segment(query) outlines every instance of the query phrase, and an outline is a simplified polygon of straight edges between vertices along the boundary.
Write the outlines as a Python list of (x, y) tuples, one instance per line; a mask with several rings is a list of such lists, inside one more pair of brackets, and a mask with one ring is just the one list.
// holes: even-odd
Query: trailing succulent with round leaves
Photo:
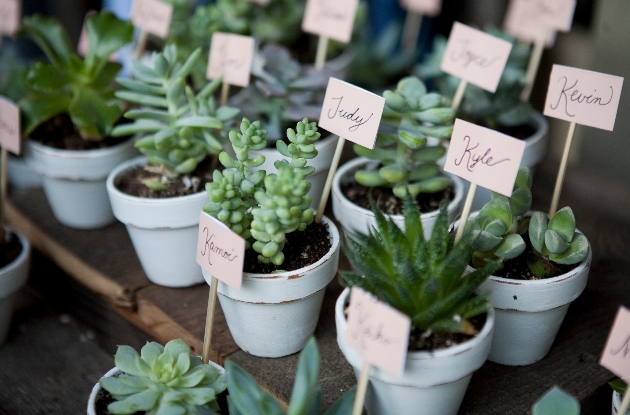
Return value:
[(448, 228), (447, 202), (442, 203), (430, 240), (425, 240), (418, 207), (413, 198), (408, 192), (404, 200), (403, 212), (405, 223), (404, 232), (372, 204), (372, 210), (375, 214), (377, 225), (369, 235), (347, 236), (343, 250), (357, 273), (343, 272), (343, 276), (350, 286), (357, 285), (410, 317), (413, 329), (419, 329), (425, 332), (446, 332), (475, 334), (475, 330), (469, 319), (486, 311), (490, 306), (484, 296), (474, 296), (474, 290), (498, 267), (498, 263), (492, 262), (474, 272), (465, 274), (466, 269), (472, 255), (475, 239), (471, 233), (465, 232), (461, 240), (455, 244)]
[(263, 155), (250, 159), (249, 150), (259, 150), (265, 147), (266, 131), (261, 129), (259, 121), (251, 122), (246, 118), (242, 119), (239, 132), (232, 130), (228, 135), (237, 159), (223, 152), (218, 157), (225, 170), (215, 170), (213, 174), (213, 182), (205, 185), (210, 202), (204, 207), (204, 211), (220, 220), (245, 239), (247, 248), (252, 247), (258, 254), (259, 262), (281, 265), (284, 261), (283, 249), (286, 239), (286, 234), (297, 230), (302, 232), (313, 220), (314, 212), (309, 207), (313, 198), (307, 194), (311, 185), (305, 178), (314, 172), (314, 167), (306, 165), (308, 159), (314, 158), (317, 154), (314, 144), (321, 136), (314, 121), (310, 123), (306, 118), (296, 124), (296, 130), (287, 129), (288, 145), (279, 139), (276, 144), (278, 151), (290, 160), (279, 160), (274, 163), (278, 173), (267, 174), (263, 169), (252, 173), (249, 168), (257, 168), (266, 160)]
[(104, 10), (86, 20), (86, 27), (89, 44), (85, 58), (80, 57), (74, 50), (62, 25), (53, 18), (37, 15), (26, 17), (18, 34), (28, 37), (40, 47), (50, 62), (35, 62), (26, 74), (26, 95), (19, 104), (23, 119), (23, 134), (28, 135), (40, 125), (58, 115), (67, 114), (81, 136), (88, 141), (101, 141), (110, 134), (114, 125), (121, 117), (123, 111), (121, 103), (114, 98), (115, 89), (112, 85), (115, 76), (121, 68), (120, 64), (108, 61), (110, 55), (132, 40), (133, 27), (130, 22), (121, 21), (110, 12)]
[(141, 350), (140, 355), (130, 346), (119, 346), (115, 356), (115, 365), (122, 373), (115, 377), (102, 378), (99, 382), (102, 388), (111, 393), (116, 401), (108, 405), (108, 411), (114, 414), (133, 414), (139, 411), (146, 411), (147, 415), (169, 414), (188, 415), (208, 415), (219, 408), (214, 397), (227, 388), (225, 377), (218, 369), (211, 365), (202, 363), (201, 357), (191, 356), (189, 346), (181, 339), (169, 341), (165, 346), (149, 341)]
[[(285, 411), (275, 398), (259, 386), (253, 378), (237, 364), (226, 360), (226, 370), (227, 386), (229, 394), (228, 401), (230, 415), (321, 415), (322, 391), (318, 383), (320, 359), (315, 339), (311, 338), (300, 354), (297, 367), (296, 376), (288, 407)], [(355, 397), (356, 386), (344, 393), (323, 415), (347, 415), (351, 414)]]
[[(135, 60), (133, 72), (135, 80), (119, 78), (118, 82), (127, 89), (116, 92), (116, 96), (131, 103), (141, 105), (142, 108), (129, 110), (124, 115), (135, 122), (117, 126), (111, 134), (115, 136), (136, 134), (140, 137), (134, 145), (148, 157), (149, 163), (154, 166), (164, 166), (168, 171), (177, 175), (192, 173), (208, 155), (216, 155), (221, 151), (223, 142), (222, 131), (225, 123), (230, 121), (239, 113), (239, 109), (226, 106), (217, 107), (212, 95), (221, 83), (221, 78), (208, 83), (196, 95), (185, 82), (195, 62), (200, 58), (201, 49), (196, 49), (183, 64), (177, 60), (177, 49), (174, 44), (166, 47), (162, 53), (153, 53), (152, 57), (153, 69)], [(169, 186), (166, 174), (161, 179), (149, 180), (145, 184), (153, 190), (163, 190)]]
[(359, 184), (369, 187), (392, 187), (393, 193), (400, 198), (404, 198), (407, 191), (415, 197), (420, 193), (433, 193), (445, 190), (450, 182), (448, 178), (440, 174), (440, 169), (436, 162), (446, 154), (446, 148), (442, 145), (428, 145), (428, 136), (449, 141), (453, 130), (454, 113), (447, 98), (437, 93), (428, 93), (424, 84), (417, 77), (407, 77), (400, 80), (395, 91), (385, 91), (384, 96), (386, 101), (381, 123), (383, 125), (394, 126), (397, 130), (395, 134), (380, 133), (377, 137), (375, 149), (371, 150), (358, 145), (354, 145), (354, 151), (360, 156), (380, 161), (379, 170), (360, 170), (355, 173), (355, 179)]

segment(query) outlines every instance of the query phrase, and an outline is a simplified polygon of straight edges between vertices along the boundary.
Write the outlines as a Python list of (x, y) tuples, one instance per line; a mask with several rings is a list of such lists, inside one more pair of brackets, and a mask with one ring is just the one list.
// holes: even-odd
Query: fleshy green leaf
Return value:
[(572, 240), (575, 233), (576, 224), (575, 217), (570, 207), (564, 207), (556, 212), (556, 213), (550, 220), (548, 224), (548, 229), (555, 231), (568, 243)]
[(568, 394), (556, 386), (549, 391), (537, 402), (532, 406), (532, 415), (580, 415), (580, 405), (576, 398)]
[(530, 219), (528, 232), (532, 245), (536, 251), (541, 252), (545, 245), (545, 237), (546, 231), (548, 227), (549, 220), (545, 214), (541, 212), (534, 212)]

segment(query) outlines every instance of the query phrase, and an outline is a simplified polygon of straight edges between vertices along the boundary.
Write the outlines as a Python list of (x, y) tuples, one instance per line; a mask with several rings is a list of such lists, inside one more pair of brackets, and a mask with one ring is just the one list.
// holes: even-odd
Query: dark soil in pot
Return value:
[(266, 264), (259, 262), (257, 258), (258, 254), (251, 248), (246, 251), (244, 267), (244, 272), (255, 273), (271, 273), (275, 271), (291, 271), (305, 267), (315, 263), (329, 252), (331, 247), (330, 235), (327, 224), (314, 222), (303, 231), (296, 231), (286, 235), (286, 242), (283, 251), (285, 256), (285, 260), (283, 264), (279, 266), (272, 264)]
[(23, 248), (21, 243), (18, 237), (15, 233), (10, 232), (6, 232), (5, 235), (6, 242), (0, 245), (0, 268), (4, 267), (9, 264), (13, 262), (21, 253)]
[[(433, 333), (427, 334), (424, 330), (412, 329), (409, 340), (408, 351), (412, 352), (419, 351), (428, 351), (447, 348), (463, 343), (476, 336), (460, 333)], [(486, 312), (470, 319), (469, 320), (477, 333), (481, 331), (486, 321)]]
[[(120, 137), (107, 137), (100, 141), (90, 141), (82, 138), (72, 122), (68, 114), (60, 114), (41, 124), (29, 135), (29, 138), (47, 146), (59, 149), (72, 150), (89, 150), (100, 149), (114, 146), (123, 142), (130, 138), (130, 136)], [(128, 119), (122, 122), (129, 122)]]

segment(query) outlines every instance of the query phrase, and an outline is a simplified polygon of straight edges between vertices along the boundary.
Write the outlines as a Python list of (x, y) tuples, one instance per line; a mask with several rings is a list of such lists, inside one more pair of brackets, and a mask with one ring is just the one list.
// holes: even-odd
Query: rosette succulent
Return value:
[(213, 410), (217, 410), (216, 395), (227, 388), (225, 377), (218, 369), (211, 365), (202, 363), (201, 357), (191, 356), (189, 346), (181, 339), (169, 341), (165, 346), (149, 341), (141, 350), (140, 355), (130, 346), (119, 346), (115, 356), (115, 365), (122, 372), (114, 377), (102, 378), (99, 382), (102, 388), (111, 393), (116, 401), (108, 405), (108, 411), (114, 414), (133, 414), (139, 411), (146, 411), (147, 415), (168, 414), (191, 415), (211, 414)]

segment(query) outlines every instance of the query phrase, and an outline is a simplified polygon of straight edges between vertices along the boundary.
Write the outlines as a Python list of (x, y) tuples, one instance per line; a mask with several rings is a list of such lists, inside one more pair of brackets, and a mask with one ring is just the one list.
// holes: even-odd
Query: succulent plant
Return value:
[(440, 144), (428, 145), (428, 136), (444, 140), (449, 140), (453, 130), (454, 111), (449, 105), (449, 100), (440, 94), (427, 92), (425, 85), (417, 77), (405, 77), (398, 82), (396, 91), (384, 91), (385, 103), (381, 124), (397, 127), (396, 134), (380, 133), (377, 137), (375, 149), (371, 150), (358, 145), (353, 146), (357, 154), (380, 162), (379, 170), (360, 170), (355, 173), (355, 179), (359, 184), (369, 187), (392, 187), (395, 195), (400, 198), (404, 198), (407, 191), (414, 197), (421, 193), (435, 193), (446, 189), (449, 185), (449, 178), (439, 174), (439, 168), (436, 162), (446, 154), (446, 148)]
[(532, 406), (532, 415), (580, 415), (580, 404), (578, 400), (555, 385), (539, 400)]
[(410, 317), (412, 322), (412, 328), (428, 332), (456, 332), (474, 334), (475, 330), (469, 319), (487, 310), (490, 306), (485, 297), (473, 295), (476, 288), (498, 267), (498, 263), (491, 263), (471, 273), (464, 274), (472, 255), (474, 239), (468, 231), (456, 244), (448, 230), (447, 203), (442, 203), (430, 240), (425, 240), (418, 206), (408, 192), (404, 200), (403, 212), (405, 223), (405, 231), (400, 230), (390, 218), (386, 218), (372, 203), (372, 210), (376, 216), (377, 227), (368, 235), (348, 236), (343, 250), (357, 273), (343, 272), (343, 276), (350, 286), (357, 285)]
[[(317, 382), (319, 373), (319, 355), (315, 338), (310, 338), (299, 357), (295, 381), (288, 408), (284, 410), (274, 397), (258, 385), (254, 379), (235, 363), (226, 360), (227, 382), (229, 395), (228, 399), (230, 415), (316, 415), (321, 414), (322, 391)], [(356, 386), (344, 393), (323, 415), (347, 415), (351, 414), (356, 391)]]
[(130, 346), (118, 346), (115, 358), (115, 365), (122, 373), (115, 377), (102, 378), (99, 382), (102, 388), (111, 393), (116, 401), (108, 405), (109, 412), (116, 414), (132, 414), (138, 411), (146, 411), (147, 415), (167, 414), (194, 415), (209, 414), (218, 409), (215, 397), (227, 388), (225, 377), (218, 369), (211, 365), (202, 363), (201, 357), (191, 356), (189, 346), (181, 339), (169, 341), (165, 346), (149, 341), (141, 350), (140, 355)]
[[(126, 101), (141, 105), (143, 108), (127, 110), (125, 117), (135, 121), (132, 123), (119, 125), (112, 131), (112, 135), (117, 136), (136, 134), (140, 137), (134, 145), (147, 156), (150, 164), (156, 166), (163, 166), (174, 174), (187, 174), (193, 172), (199, 163), (209, 155), (217, 154), (221, 151), (223, 143), (222, 132), (225, 123), (233, 119), (240, 112), (237, 108), (222, 106), (217, 108), (212, 94), (221, 83), (221, 79), (214, 80), (195, 95), (186, 83), (186, 78), (194, 64), (200, 57), (201, 49), (196, 49), (183, 64), (177, 58), (177, 49), (175, 45), (168, 45), (162, 53), (153, 53), (152, 58), (153, 69), (136, 61), (133, 70), (135, 80), (119, 78), (118, 82), (127, 90), (116, 91), (116, 96)], [(157, 179), (146, 183), (149, 188), (159, 190), (166, 188), (169, 184)]]
[(111, 83), (120, 69), (120, 64), (108, 61), (111, 54), (132, 40), (133, 26), (128, 22), (120, 21), (112, 12), (102, 11), (86, 19), (86, 26), (89, 45), (85, 58), (81, 58), (71, 47), (67, 34), (59, 22), (52, 18), (36, 15), (25, 18), (18, 34), (26, 36), (35, 42), (44, 52), (50, 63), (36, 62), (29, 70), (26, 77), (27, 94), (19, 104), (24, 119), (23, 132), (27, 136), (41, 124), (60, 114), (68, 114), (79, 133), (85, 140), (100, 141), (110, 134), (114, 125), (120, 118), (123, 111), (120, 102), (114, 99), (114, 88)]
[(546, 278), (556, 275), (560, 272), (554, 264), (570, 265), (579, 263), (587, 257), (589, 250), (589, 243), (584, 235), (576, 232), (576, 223), (574, 215), (570, 207), (564, 207), (556, 212), (550, 220), (544, 212), (534, 212), (529, 221), (529, 237), (534, 251), (529, 253), (527, 259), (528, 267), (537, 278)]
[[(520, 95), (526, 80), (526, 69), (528, 64), (530, 52), (530, 46), (520, 43), (513, 37), (506, 33), (495, 28), (487, 28), (485, 32), (508, 41), (512, 43), (512, 48), (506, 65), (495, 93), (491, 93), (473, 85), (468, 85), (458, 112), (458, 117), (493, 129), (499, 129), (503, 127), (512, 127), (527, 124), (531, 117), (533, 109), (530, 102), (520, 102)], [(416, 68), (415, 72), (419, 77), (427, 82), (431, 81), (442, 94), (450, 97), (454, 96), (460, 79), (441, 71), (440, 66), (446, 46), (447, 40), (442, 36), (436, 36), (433, 45), (433, 50), (420, 65)]]
[(259, 150), (265, 147), (266, 131), (261, 129), (259, 121), (251, 122), (245, 117), (240, 124), (240, 132), (233, 130), (228, 135), (237, 159), (235, 159), (223, 151), (218, 158), (226, 170), (221, 171), (217, 170), (213, 173), (213, 182), (206, 185), (210, 202), (204, 207), (204, 211), (220, 220), (246, 239), (247, 249), (251, 246), (258, 254), (259, 262), (281, 265), (284, 260), (283, 248), (286, 234), (297, 230), (302, 232), (313, 220), (313, 210), (309, 208), (312, 197), (307, 195), (311, 185), (305, 178), (313, 172), (314, 168), (306, 165), (307, 161), (318, 154), (313, 143), (321, 137), (315, 122), (309, 123), (306, 118), (296, 124), (296, 130), (287, 129), (288, 145), (281, 140), (276, 143), (279, 152), (292, 160), (279, 160), (273, 164), (279, 172), (268, 174), (262, 169), (253, 173), (248, 169), (259, 167), (266, 159), (262, 155), (250, 160), (249, 149)]

